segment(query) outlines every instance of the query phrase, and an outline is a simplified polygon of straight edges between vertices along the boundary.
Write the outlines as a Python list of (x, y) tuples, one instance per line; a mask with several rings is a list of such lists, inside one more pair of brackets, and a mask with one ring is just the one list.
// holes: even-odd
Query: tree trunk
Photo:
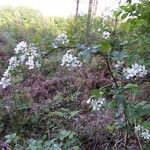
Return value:
[(132, 2), (132, 0), (128, 0), (125, 2), (131, 4)]
[(89, 39), (91, 27), (92, 11), (93, 0), (89, 0), (88, 14), (87, 17), (86, 32), (86, 36), (85, 34), (87, 40), (88, 39)]
[(96, 16), (98, 3), (98, 0), (94, 0), (93, 5), (93, 9), (92, 13), (93, 11), (92, 15), (93, 17)]
[(75, 17), (77, 20), (79, 13), (79, 6), (80, 0), (77, 0), (76, 3), (76, 13)]

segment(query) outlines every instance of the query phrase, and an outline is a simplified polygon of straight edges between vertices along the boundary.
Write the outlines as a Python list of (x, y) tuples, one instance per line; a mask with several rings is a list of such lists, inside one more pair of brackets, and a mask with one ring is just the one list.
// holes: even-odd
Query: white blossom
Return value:
[(7, 78), (3, 77), (2, 79), (1, 77), (0, 86), (1, 84), (2, 88), (6, 88), (7, 86), (11, 85), (10, 81), (12, 80), (9, 78)]
[(74, 68), (77, 67), (81, 67), (82, 66), (82, 62), (78, 60), (78, 58), (72, 55), (70, 51), (67, 51), (65, 55), (63, 56), (61, 66), (65, 66)]
[(136, 77), (145, 77), (143, 76), (147, 75), (148, 71), (146, 70), (144, 64), (143, 66), (136, 63), (132, 65), (131, 68), (129, 67), (123, 69), (123, 72), (126, 79), (129, 79), (134, 77), (138, 78)]
[(34, 69), (34, 60), (29, 58), (28, 57), (28, 61), (25, 63), (28, 67), (28, 69)]
[(57, 48), (68, 43), (69, 41), (69, 39), (68, 39), (66, 34), (62, 33), (61, 35), (57, 36), (57, 37), (52, 44), (53, 49), (54, 48)]
[(102, 38), (107, 39), (110, 37), (110, 33), (106, 31), (104, 31), (102, 35)]
[(18, 63), (17, 57), (15, 55), (13, 58), (12, 56), (9, 60), (9, 65), (14, 65), (15, 67)]
[(138, 18), (138, 17), (134, 15), (131, 15), (127, 18), (133, 20)]
[(19, 61), (21, 64), (24, 63), (25, 59), (26, 59), (26, 55), (23, 55), (19, 56)]
[(92, 97), (88, 99), (86, 103), (89, 104), (91, 105), (89, 106), (91, 106), (93, 111), (98, 111), (102, 108), (105, 103), (106, 105), (106, 99), (105, 98), (101, 98), (97, 99), (99, 100), (95, 99), (95, 97)]
[(140, 136), (146, 140), (150, 140), (150, 131), (146, 129), (142, 126), (138, 125), (139, 126), (135, 126), (135, 132), (137, 132)]
[(9, 68), (11, 67), (7, 68), (3, 75), (5, 77), (7, 77), (11, 75), (10, 73), (10, 69)]
[(102, 31), (100, 30), (102, 29), (98, 28), (98, 32)]
[(27, 47), (27, 43), (24, 41), (23, 41), (18, 44), (17, 45), (15, 49), (14, 50), (17, 55), (18, 53), (24, 51)]
[(138, 11), (134, 11), (132, 13), (134, 14)]
[(39, 60), (41, 56), (38, 52), (38, 50), (33, 44), (27, 45), (27, 43), (23, 41), (19, 43), (14, 50), (15, 52), (15, 56), (14, 56), (9, 59), (9, 65), (4, 73), (2, 78), (0, 84), (2, 87), (2, 88), (6, 88), (7, 86), (11, 84), (11, 76), (13, 71), (17, 66), (22, 65), (27, 65), (28, 67), (28, 69), (34, 69), (35, 67), (39, 68), (40, 67), (40, 63)]

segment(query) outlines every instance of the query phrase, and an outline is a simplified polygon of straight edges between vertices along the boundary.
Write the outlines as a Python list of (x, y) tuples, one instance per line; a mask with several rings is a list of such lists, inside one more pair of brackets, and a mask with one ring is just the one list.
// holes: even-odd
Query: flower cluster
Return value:
[(131, 68), (127, 67), (129, 68), (124, 68), (123, 71), (125, 78), (128, 79), (135, 77), (145, 77), (143, 76), (147, 75), (148, 71), (146, 70), (144, 64), (143, 66), (136, 63), (132, 65)]
[(11, 85), (11, 79), (12, 79), (11, 75), (15, 68), (20, 65), (24, 65), (23, 64), (28, 66), (28, 69), (34, 69), (34, 67), (35, 67), (39, 68), (40, 66), (39, 59), (41, 56), (38, 52), (37, 48), (32, 44), (31, 44), (28, 46), (26, 42), (23, 41), (19, 43), (14, 50), (15, 52), (15, 56), (11, 57), (9, 60), (9, 64), (6, 70), (3, 75), (2, 80), (1, 78), (0, 85), (3, 87), (1, 88), (5, 88), (10, 85)]
[(146, 140), (150, 140), (150, 131), (146, 129), (142, 126), (138, 125), (139, 126), (135, 126), (135, 130), (140, 136), (141, 137), (145, 139)]
[(3, 77), (2, 79), (1, 77), (0, 86), (1, 84), (2, 88), (6, 88), (7, 86), (11, 85), (11, 78), (10, 77), (6, 78), (8, 77)]
[(86, 103), (91, 105), (93, 111), (99, 111), (103, 106), (106, 102), (106, 99), (105, 98), (101, 98), (97, 100), (97, 99), (94, 98), (96, 97), (92, 97), (88, 99)]
[(59, 35), (54, 41), (52, 44), (53, 49), (54, 48), (57, 48), (68, 43), (69, 42), (69, 38), (68, 40), (67, 35), (63, 33), (64, 34)]
[(102, 35), (102, 38), (107, 39), (110, 37), (110, 33), (106, 31), (104, 31)]
[(82, 66), (82, 62), (78, 60), (79, 59), (71, 54), (71, 53), (72, 52), (68, 50), (65, 55), (64, 55), (62, 59), (62, 63), (61, 66), (72, 67), (73, 68), (77, 67), (81, 67)]

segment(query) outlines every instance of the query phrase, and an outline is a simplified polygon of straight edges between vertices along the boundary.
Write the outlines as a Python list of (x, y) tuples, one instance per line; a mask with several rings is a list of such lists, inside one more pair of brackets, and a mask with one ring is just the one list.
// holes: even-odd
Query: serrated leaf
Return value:
[(136, 84), (130, 83), (126, 85), (123, 87), (127, 90), (129, 90), (127, 91), (133, 93), (137, 95), (140, 94), (139, 90), (139, 86)]
[(117, 103), (114, 101), (112, 101), (108, 103), (106, 107), (108, 108), (106, 109), (116, 109), (117, 107)]
[(115, 51), (111, 53), (112, 59), (115, 61), (122, 61), (129, 56), (128, 55), (127, 53), (122, 51), (123, 52)]
[(116, 95), (116, 99), (120, 101), (120, 102), (124, 102), (125, 100), (125, 96), (120, 94), (118, 95)]
[(143, 102), (140, 102), (136, 105), (139, 106), (143, 106), (148, 102), (144, 101), (141, 101)]
[(146, 104), (143, 108), (144, 109), (150, 109), (150, 104)]

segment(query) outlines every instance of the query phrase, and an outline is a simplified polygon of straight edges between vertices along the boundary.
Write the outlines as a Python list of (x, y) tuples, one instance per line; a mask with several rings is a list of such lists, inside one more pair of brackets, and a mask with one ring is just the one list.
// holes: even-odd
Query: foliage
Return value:
[[(26, 69), (15, 66), (15, 78), (11, 87), (8, 83), (1, 80), (0, 85), (4, 82), (7, 86), (4, 89), (0, 88), (0, 131), (1, 133), (0, 138), (9, 145), (13, 149), (40, 150), (61, 150), (69, 150), (92, 149), (93, 145), (97, 149), (140, 149), (149, 147), (150, 128), (149, 113), (150, 115), (149, 92), (149, 50), (149, 42), (150, 32), (149, 28), (150, 14), (150, 2), (146, 0), (140, 3), (127, 4), (120, 6), (118, 10), (114, 13), (114, 18), (105, 18), (95, 17), (92, 21), (92, 26), (88, 39), (85, 35), (86, 23), (87, 16), (85, 15), (76, 18), (70, 17), (66, 19), (57, 17), (55, 18), (45, 18), (38, 11), (22, 7), (17, 8), (3, 7), (0, 10), (0, 24), (1, 34), (0, 41), (2, 44), (1, 48), (8, 49), (0, 55), (2, 59), (0, 77), (5, 76), (4, 72), (8, 63), (14, 69), (14, 62), (18, 62), (20, 57), (13, 58), (14, 53), (18, 55), (19, 51), (25, 51), (20, 47), (13, 52), (14, 45), (20, 41), (24, 40), (30, 43), (34, 43), (40, 51), (39, 52), (42, 59), (41, 67), (38, 70), (32, 66), (34, 63), (33, 59), (26, 65), (31, 65), (30, 70), (26, 72)], [(5, 53), (9, 56), (5, 59)], [(137, 141), (134, 143), (129, 143), (132, 141)], [(122, 145), (117, 141), (121, 141)]]

